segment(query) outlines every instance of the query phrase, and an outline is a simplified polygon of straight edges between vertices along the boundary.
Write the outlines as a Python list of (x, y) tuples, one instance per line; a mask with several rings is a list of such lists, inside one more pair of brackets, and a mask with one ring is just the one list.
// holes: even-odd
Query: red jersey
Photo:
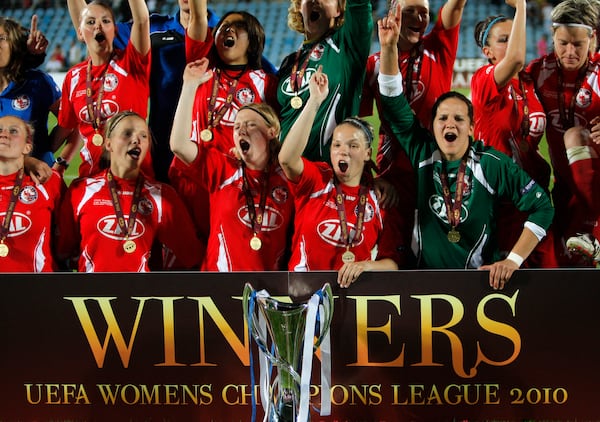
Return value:
[[(245, 104), (267, 102), (276, 105), (275, 94), (277, 81), (274, 75), (268, 74), (262, 70), (245, 69), (229, 69), (225, 66), (217, 67), (215, 59), (209, 55), (213, 42), (212, 34), (209, 33), (205, 42), (196, 41), (188, 37), (186, 31), (186, 58), (188, 63), (205, 57), (209, 57), (214, 77), (197, 88), (193, 110), (193, 126), (191, 139), (201, 144), (200, 133), (203, 129), (207, 128), (211, 122), (208, 117), (209, 111), (212, 111), (213, 141), (204, 145), (217, 147), (221, 151), (228, 154), (234, 146), (233, 137), (233, 126), (238, 110)], [(213, 92), (216, 87), (216, 94), (213, 99)], [(215, 88), (215, 78), (219, 82)], [(214, 117), (222, 113), (222, 117)]]
[[(92, 81), (93, 105), (97, 106), (98, 94), (103, 90), (100, 112), (101, 126), (99, 130), (100, 135), (104, 133), (104, 125), (109, 118), (121, 111), (131, 110), (146, 118), (148, 110), (150, 68), (151, 60), (150, 53), (142, 56), (130, 42), (125, 50), (116, 50), (108, 65), (92, 66)], [(93, 126), (93, 118), (88, 109), (88, 100), (86, 94), (88, 60), (73, 67), (67, 72), (63, 85), (58, 122), (60, 126), (71, 129), (78, 128), (83, 142), (80, 154), (82, 160), (79, 170), (79, 176), (87, 176), (92, 175), (100, 171), (100, 159), (104, 147), (92, 144), (92, 138), (96, 131)], [(145, 174), (152, 177), (151, 155), (147, 154), (142, 169)]]
[[(56, 269), (51, 247), (52, 243), (53, 225), (57, 217), (60, 202), (65, 186), (57, 171), (53, 171), (49, 180), (42, 185), (36, 185), (28, 175), (24, 175), (21, 189), (10, 222), (8, 235), (4, 242), (9, 249), (8, 255), (0, 259), (0, 272), (50, 272)], [(0, 176), (0, 224), (4, 223), (12, 192), (17, 177), (17, 173), (6, 176)]]
[[(163, 183), (145, 180), (140, 195), (134, 227), (129, 238), (136, 243), (136, 249), (131, 253), (126, 253), (123, 248), (125, 236), (118, 223), (105, 171), (93, 177), (77, 179), (70, 185), (62, 205), (59, 223), (58, 252), (61, 256), (79, 256), (79, 272), (144, 272), (149, 271), (148, 263), (153, 243), (157, 240), (163, 244), (163, 252), (186, 268), (191, 268), (200, 262), (203, 255), (203, 249), (196, 237), (191, 218), (173, 188)], [(137, 181), (114, 178), (121, 207), (126, 222), (128, 222), (131, 205)]]
[[(482, 67), (476, 71), (471, 80), (471, 94), (474, 112), (474, 134), (475, 138), (513, 158), (530, 176), (547, 189), (549, 185), (550, 167), (539, 153), (538, 146), (546, 127), (546, 115), (534, 89), (533, 82), (527, 75), (521, 75), (520, 79), (512, 79), (505, 87), (499, 88), (494, 79), (494, 73), (495, 65), (490, 64)], [(524, 123), (525, 113), (525, 104), (528, 111), (527, 115), (528, 123)]]
[[(292, 244), (292, 255), (288, 266), (290, 271), (337, 270), (343, 265), (342, 255), (347, 249), (341, 234), (341, 226), (336, 203), (336, 191), (333, 180), (333, 171), (328, 164), (320, 162), (315, 163), (303, 158), (304, 170), (298, 183), (288, 182), (294, 195), (296, 211), (294, 233)], [(360, 238), (354, 242), (351, 250), (355, 255), (356, 261), (371, 260), (373, 250), (377, 245), (378, 249), (377, 259), (390, 258), (397, 262), (401, 259), (396, 246), (399, 236), (392, 219), (384, 215), (378, 204), (374, 191), (369, 188), (364, 215), (364, 221)], [(360, 186), (352, 187), (341, 185), (344, 195), (344, 204), (348, 229), (351, 238), (355, 237)]]
[[(293, 215), (293, 201), (287, 185), (287, 179), (278, 165), (267, 172), (248, 169), (243, 170), (238, 161), (214, 148), (200, 148), (197, 159), (188, 167), (190, 179), (198, 183), (208, 190), (211, 209), (210, 216), (210, 233), (208, 238), (207, 253), (201, 269), (208, 271), (262, 271), (285, 270), (286, 265), (285, 261), (289, 230), (291, 226)], [(256, 214), (259, 215), (262, 191), (266, 197), (260, 230), (257, 235), (263, 245), (258, 251), (251, 248), (250, 243), (254, 235), (253, 225), (248, 211), (249, 204), (244, 191), (244, 171)]]
[[(556, 57), (553, 53), (533, 61), (528, 65), (527, 72), (531, 75), (537, 93), (545, 111), (548, 121), (546, 133), (550, 156), (555, 176), (555, 184), (563, 188), (568, 186), (571, 179), (569, 165), (564, 144), (563, 136), (566, 129), (575, 126), (587, 127), (594, 117), (600, 116), (600, 61), (598, 56), (593, 57), (589, 62), (584, 75), (578, 71), (566, 72), (560, 68)], [(572, 114), (572, 122), (568, 122)]]

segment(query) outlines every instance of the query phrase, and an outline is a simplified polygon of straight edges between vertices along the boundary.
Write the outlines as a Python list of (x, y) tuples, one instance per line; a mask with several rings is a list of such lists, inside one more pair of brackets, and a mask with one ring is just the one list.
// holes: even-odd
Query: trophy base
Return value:
[(297, 409), (293, 402), (282, 402), (277, 403), (276, 407), (271, 407), (271, 409), (268, 420), (270, 422), (296, 422), (297, 413)]

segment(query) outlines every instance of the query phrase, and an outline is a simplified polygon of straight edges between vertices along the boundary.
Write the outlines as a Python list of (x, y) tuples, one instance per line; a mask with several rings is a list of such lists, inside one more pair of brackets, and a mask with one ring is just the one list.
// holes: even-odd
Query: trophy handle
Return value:
[(324, 327), (321, 331), (321, 333), (317, 339), (314, 346), (315, 351), (318, 348), (328, 332), (330, 327), (333, 315), (334, 298), (331, 287), (330, 283), (325, 283), (320, 291), (320, 295), (322, 299), (323, 310), (322, 319), (320, 322)]

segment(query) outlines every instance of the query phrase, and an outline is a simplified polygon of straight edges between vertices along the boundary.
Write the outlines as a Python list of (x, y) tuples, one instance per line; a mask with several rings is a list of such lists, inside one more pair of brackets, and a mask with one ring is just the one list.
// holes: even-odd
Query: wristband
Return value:
[(524, 258), (517, 254), (511, 251), (508, 255), (506, 259), (510, 260), (517, 264), (519, 268), (522, 264), (524, 260)]
[(60, 156), (56, 158), (56, 164), (65, 168), (66, 169), (68, 168), (69, 164), (63, 157)]

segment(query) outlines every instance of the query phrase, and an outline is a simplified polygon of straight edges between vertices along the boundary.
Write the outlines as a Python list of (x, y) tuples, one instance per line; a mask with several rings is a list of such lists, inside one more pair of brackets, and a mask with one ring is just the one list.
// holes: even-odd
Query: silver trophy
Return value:
[[(331, 287), (328, 282), (306, 302), (298, 303), (281, 302), (271, 297), (265, 290), (257, 291), (247, 282), (244, 290), (243, 299), (244, 314), (249, 332), (258, 345), (260, 356), (259, 360), (261, 376), (260, 388), (262, 405), (265, 412), (265, 421), (274, 422), (304, 422), (309, 420), (309, 402), (312, 365), (314, 351), (321, 345), (321, 415), (329, 415), (331, 406), (330, 397), (331, 374), (329, 329), (333, 313), (333, 298)], [(277, 375), (271, 384), (271, 366), (277, 367)], [(255, 416), (255, 406), (253, 406), (253, 421)]]

